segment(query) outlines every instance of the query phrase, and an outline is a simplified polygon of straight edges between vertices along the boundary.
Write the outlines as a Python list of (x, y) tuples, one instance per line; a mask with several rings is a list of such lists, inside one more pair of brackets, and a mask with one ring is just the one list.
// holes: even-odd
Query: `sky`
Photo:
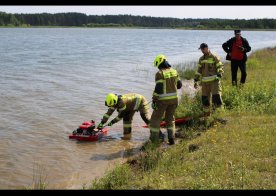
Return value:
[(250, 19), (271, 18), (276, 19), (276, 6), (97, 6), (92, 6), (0, 6), (0, 11), (11, 13), (41, 13), (45, 12), (48, 13), (75, 12), (84, 13), (88, 15), (112, 15), (125, 14), (145, 16), (162, 17), (185, 18), (213, 18), (236, 19)]

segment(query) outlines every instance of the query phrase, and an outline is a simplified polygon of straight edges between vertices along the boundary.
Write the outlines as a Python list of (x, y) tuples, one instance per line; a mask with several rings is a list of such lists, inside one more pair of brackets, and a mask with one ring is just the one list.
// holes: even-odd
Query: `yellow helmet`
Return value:
[(154, 66), (158, 68), (160, 65), (161, 64), (166, 60), (166, 57), (164, 55), (160, 54), (157, 56), (156, 57), (154, 61)]
[(117, 104), (118, 100), (118, 96), (112, 93), (109, 93), (106, 97), (105, 105), (109, 107), (111, 107)]

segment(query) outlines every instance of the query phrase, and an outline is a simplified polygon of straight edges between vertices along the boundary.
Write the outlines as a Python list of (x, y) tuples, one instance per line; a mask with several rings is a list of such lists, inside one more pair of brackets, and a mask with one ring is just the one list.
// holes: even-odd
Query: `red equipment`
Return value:
[[(182, 118), (175, 119), (175, 125), (182, 124), (186, 123), (189, 119), (190, 121), (190, 118), (186, 117)], [(166, 126), (166, 122), (162, 121), (160, 124), (160, 127), (162, 127)], [(144, 128), (148, 128), (148, 126), (146, 125), (141, 126)]]
[(98, 141), (102, 136), (107, 134), (108, 128), (103, 128), (102, 130), (98, 130), (95, 126), (95, 121), (91, 120), (90, 122), (88, 121), (84, 122), (75, 130), (73, 132), (70, 136), (69, 134), (69, 139), (75, 139), (79, 141)]

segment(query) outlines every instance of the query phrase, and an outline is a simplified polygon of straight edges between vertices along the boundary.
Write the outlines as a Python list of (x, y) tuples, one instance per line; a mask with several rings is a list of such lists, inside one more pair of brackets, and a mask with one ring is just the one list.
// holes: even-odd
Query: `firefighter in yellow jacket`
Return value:
[(139, 111), (142, 119), (148, 126), (149, 122), (149, 107), (146, 98), (140, 94), (132, 93), (122, 95), (112, 94), (114, 93), (109, 93), (106, 97), (105, 106), (109, 107), (108, 111), (104, 114), (102, 119), (98, 126), (97, 127), (98, 129), (102, 129), (104, 125), (108, 120), (115, 110), (117, 109), (118, 112), (118, 116), (116, 117), (106, 125), (111, 126), (116, 123), (122, 119), (123, 119), (123, 123), (124, 135), (129, 135), (131, 132), (132, 128), (131, 126), (133, 117), (135, 113)]
[(155, 58), (154, 65), (156, 67), (160, 70), (155, 74), (155, 89), (153, 93), (152, 101), (152, 105), (153, 111), (150, 121), (150, 139), (153, 143), (157, 144), (159, 143), (160, 129), (160, 123), (165, 112), (165, 119), (167, 126), (169, 144), (172, 145), (174, 144), (175, 132), (175, 127), (174, 114), (178, 104), (177, 88), (178, 89), (182, 88), (182, 83), (180, 79), (176, 70), (172, 68), (166, 59), (165, 55), (160, 54)]
[(221, 84), (220, 80), (224, 71), (223, 70), (223, 65), (218, 56), (212, 54), (208, 48), (208, 46), (206, 43), (202, 43), (199, 49), (201, 49), (203, 56), (199, 59), (197, 72), (196, 72), (194, 80), (194, 87), (198, 89), (198, 83), (201, 77), (202, 93), (202, 100), (204, 116), (209, 116), (210, 114), (210, 101), (212, 98), (213, 107), (214, 109), (219, 108), (223, 108), (223, 104), (221, 96), (221, 90), (222, 92)]

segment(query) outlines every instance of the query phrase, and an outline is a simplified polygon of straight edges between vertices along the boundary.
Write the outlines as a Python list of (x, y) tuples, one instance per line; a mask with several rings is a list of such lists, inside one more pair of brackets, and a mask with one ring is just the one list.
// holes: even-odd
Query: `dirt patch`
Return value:
[(189, 150), (189, 152), (193, 152), (199, 149), (199, 146), (196, 144), (190, 144), (188, 148)]
[(186, 94), (190, 97), (194, 97), (196, 93), (200, 88), (199, 89), (195, 89), (194, 86), (194, 81), (192, 80), (182, 80), (182, 81), (181, 96), (182, 94)]

